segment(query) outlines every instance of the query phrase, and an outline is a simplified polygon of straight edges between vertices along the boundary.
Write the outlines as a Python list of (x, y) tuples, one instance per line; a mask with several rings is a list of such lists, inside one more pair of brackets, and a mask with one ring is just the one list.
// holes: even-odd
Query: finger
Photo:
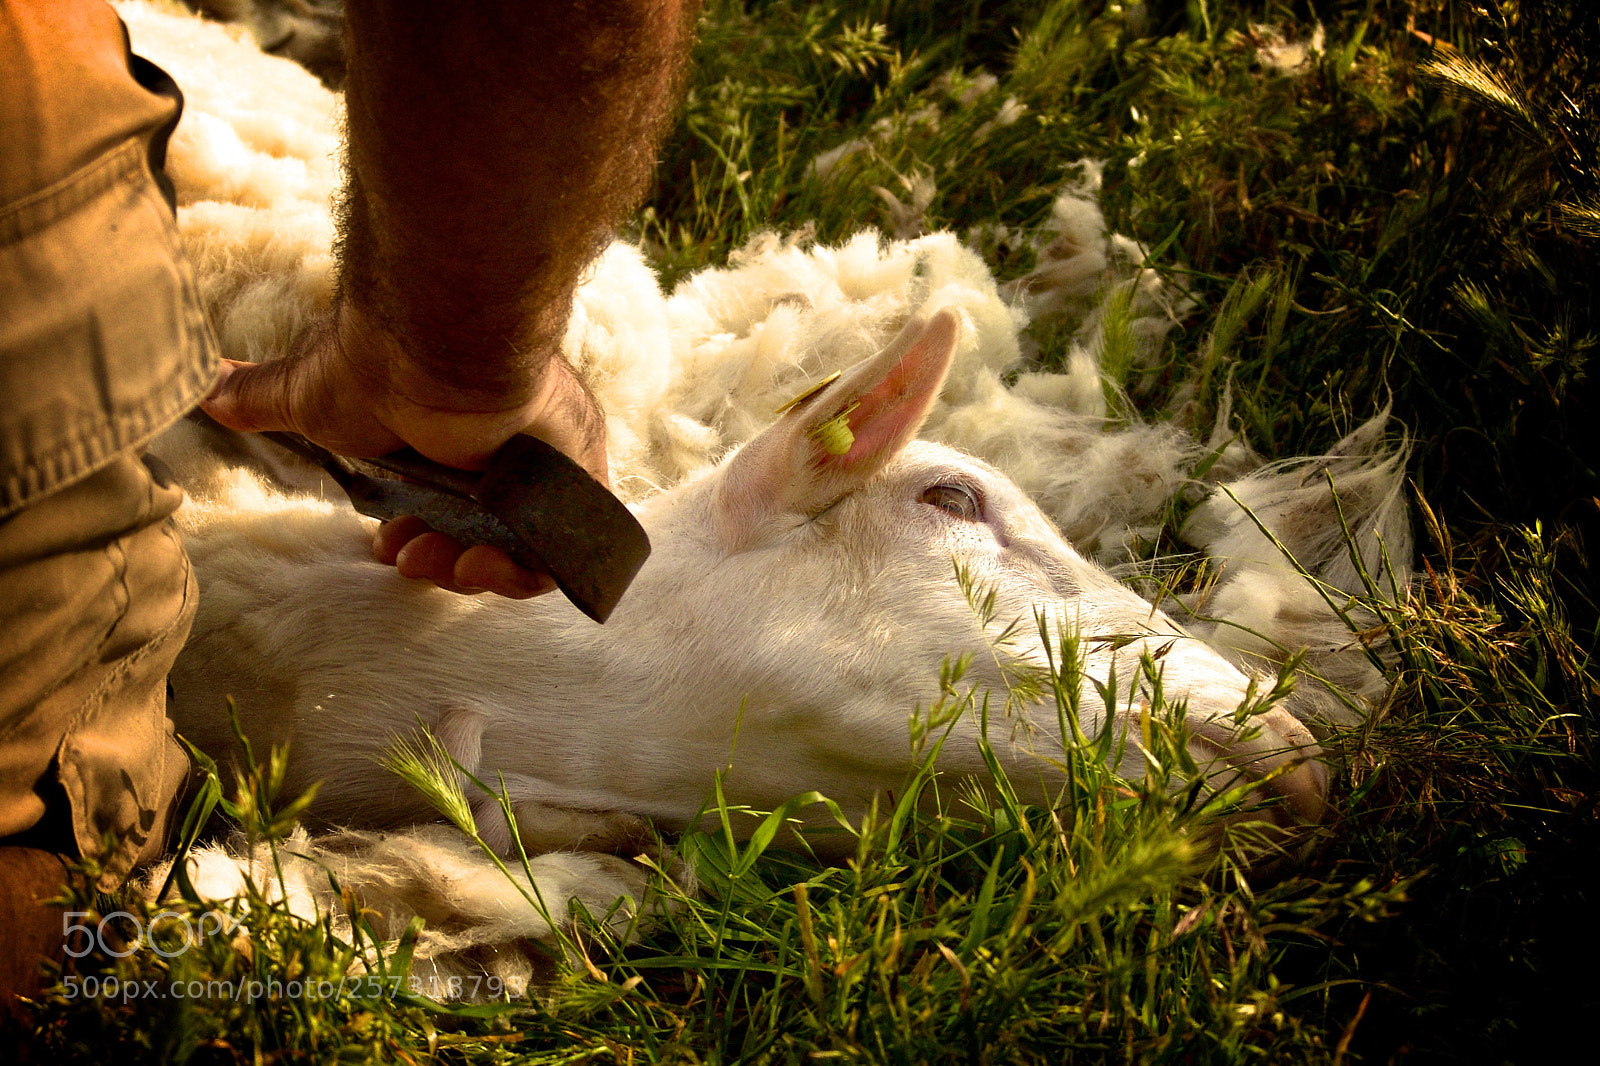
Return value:
[(511, 599), (527, 599), (550, 592), (556, 588), (554, 580), (547, 575), (528, 570), (518, 565), (500, 549), (479, 545), (467, 549), (456, 562), (453, 577), (457, 585), (470, 588), (480, 588)]
[(201, 404), (206, 413), (223, 425), (236, 430), (251, 432), (270, 430), (300, 431), (291, 416), (289, 404), (291, 364), (287, 359), (259, 365), (225, 358), (221, 363), (219, 378)]
[[(397, 565), (402, 552), (411, 544), (429, 534), (433, 536), (406, 553), (406, 565), (400, 570), (404, 576), (431, 581), (450, 591), (465, 592), (489, 591), (511, 599), (525, 599), (544, 594), (557, 588), (549, 576), (520, 567), (501, 550), (486, 546), (474, 546), (464, 550), (451, 538), (432, 530), (425, 521), (415, 516), (406, 516), (382, 523), (374, 537), (374, 557), (385, 565)], [(445, 568), (451, 559), (450, 571), (446, 575)]]
[(456, 584), (454, 577), (455, 564), (465, 550), (458, 542), (444, 534), (430, 530), (410, 540), (396, 553), (395, 568), (406, 578), (429, 581), (451, 591), (463, 591), (463, 587)]
[(386, 565), (394, 565), (401, 550), (411, 541), (432, 530), (424, 520), (415, 516), (406, 516), (383, 522), (374, 535), (373, 549), (376, 560)]
[(366, 396), (359, 381), (328, 377), (328, 362), (308, 347), (288, 357), (260, 364), (223, 359), (220, 376), (201, 406), (217, 422), (236, 430), (254, 432), (276, 430), (298, 433), (342, 455), (381, 455), (401, 447), (405, 442), (358, 402), (352, 405), (350, 399)]

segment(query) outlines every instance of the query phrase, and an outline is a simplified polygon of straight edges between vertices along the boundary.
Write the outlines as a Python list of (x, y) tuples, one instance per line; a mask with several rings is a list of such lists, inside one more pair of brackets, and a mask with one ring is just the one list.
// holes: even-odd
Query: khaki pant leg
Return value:
[(65, 801), (77, 850), (102, 862), (101, 887), (113, 888), (139, 860), (153, 858), (163, 845), (170, 810), (189, 766), (165, 715), (166, 676), (187, 635), (196, 605), (196, 583), (170, 516), (182, 500), (181, 489), (160, 483), (141, 460), (124, 456), (84, 480), (0, 522), (0, 837), (28, 829)]
[(106, 890), (161, 847), (171, 806), (188, 764), (165, 719), (165, 676), (187, 634), (195, 603), (195, 580), (169, 517), (183, 499), (177, 488), (161, 483), (139, 458), (146, 443), (200, 399), (215, 376), (216, 354), (189, 265), (183, 260), (162, 167), (166, 140), (180, 113), (180, 95), (161, 71), (129, 54), (121, 22), (100, 0), (0, 0), (0, 841), (80, 854), (100, 861)]

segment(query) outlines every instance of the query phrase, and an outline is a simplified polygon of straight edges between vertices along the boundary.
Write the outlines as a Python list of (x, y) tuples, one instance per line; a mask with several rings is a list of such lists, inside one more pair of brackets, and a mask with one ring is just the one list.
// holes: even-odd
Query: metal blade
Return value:
[[(322, 466), (346, 492), (358, 513), (386, 520), (412, 514), (465, 545), (485, 544), (501, 549), (522, 567), (549, 574), (572, 603), (598, 623), (606, 621), (650, 553), (648, 536), (622, 502), (573, 460), (539, 439), (519, 434), (498, 450), (482, 475), (443, 466), (409, 449), (375, 459), (350, 459), (334, 454), (295, 434), (267, 432), (264, 436)], [(383, 471), (413, 480), (381, 475)]]

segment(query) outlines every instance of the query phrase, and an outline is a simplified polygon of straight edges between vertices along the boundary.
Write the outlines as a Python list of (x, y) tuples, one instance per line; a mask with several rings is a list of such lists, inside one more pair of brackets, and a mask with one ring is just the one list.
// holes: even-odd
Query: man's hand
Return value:
[[(339, 299), (335, 309), (286, 359), (259, 365), (232, 363), (204, 407), (215, 420), (239, 430), (293, 430), (340, 454), (373, 457), (408, 444), (427, 457), (463, 469), (482, 469), (499, 446), (519, 431), (543, 438), (607, 482), (604, 422), (596, 404), (558, 352), (582, 272), (645, 190), (658, 145), (670, 122), (700, 0), (478, 0), (466, 5), (430, 0), (347, 0), (346, 183), (339, 198)], [(458, 591), (484, 589), (524, 598), (553, 588), (550, 577), (523, 570), (497, 549), (463, 547), (416, 520), (401, 519), (381, 527), (374, 551), (405, 573)]]
[[(604, 420), (597, 404), (570, 366), (560, 358), (545, 359), (537, 379), (507, 394), (479, 393), (441, 382), (413, 365), (392, 335), (369, 323), (350, 304), (340, 303), (326, 319), (309, 329), (292, 355), (264, 365), (225, 361), (222, 376), (202, 407), (221, 424), (243, 431), (286, 430), (299, 433), (341, 455), (376, 457), (409, 445), (428, 458), (463, 469), (483, 469), (497, 448), (515, 434), (523, 431), (549, 442), (580, 463), (602, 483), (608, 483)], [(407, 577), (424, 579), (455, 592), (490, 591), (513, 598), (529, 598), (556, 588), (550, 576), (521, 568), (499, 549), (482, 546), (467, 548), (414, 517), (383, 523), (374, 541), (375, 556)]]

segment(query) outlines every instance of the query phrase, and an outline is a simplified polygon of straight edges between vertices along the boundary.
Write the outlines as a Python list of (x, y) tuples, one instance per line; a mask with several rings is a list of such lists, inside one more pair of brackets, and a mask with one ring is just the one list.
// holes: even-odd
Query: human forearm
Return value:
[[(607, 481), (605, 418), (573, 368), (557, 357), (579, 275), (644, 188), (668, 119), (700, 0), (620, 0), (614, 3), (519, 0), (348, 0), (347, 181), (341, 215), (339, 300), (286, 357), (259, 365), (225, 363), (225, 375), (204, 403), (211, 416), (238, 430), (293, 430), (343, 455), (380, 455), (408, 444), (429, 458), (465, 469), (482, 469), (511, 434), (527, 432), (552, 444)], [(497, 549), (464, 546), (405, 518), (379, 532), (374, 551), (403, 574), (459, 590), (481, 588), (524, 597), (551, 587), (548, 577), (524, 571)]]
[(347, 88), (349, 173), (342, 219), (341, 296), (360, 314), (394, 333), (411, 364), (443, 387), (510, 400), (532, 387), (563, 334), (579, 274), (642, 191), (676, 99), (674, 90), (699, 0), (638, 0), (628, 3), (502, 1), (439, 5), (436, 0), (352, 0), (347, 4), (349, 67)]

